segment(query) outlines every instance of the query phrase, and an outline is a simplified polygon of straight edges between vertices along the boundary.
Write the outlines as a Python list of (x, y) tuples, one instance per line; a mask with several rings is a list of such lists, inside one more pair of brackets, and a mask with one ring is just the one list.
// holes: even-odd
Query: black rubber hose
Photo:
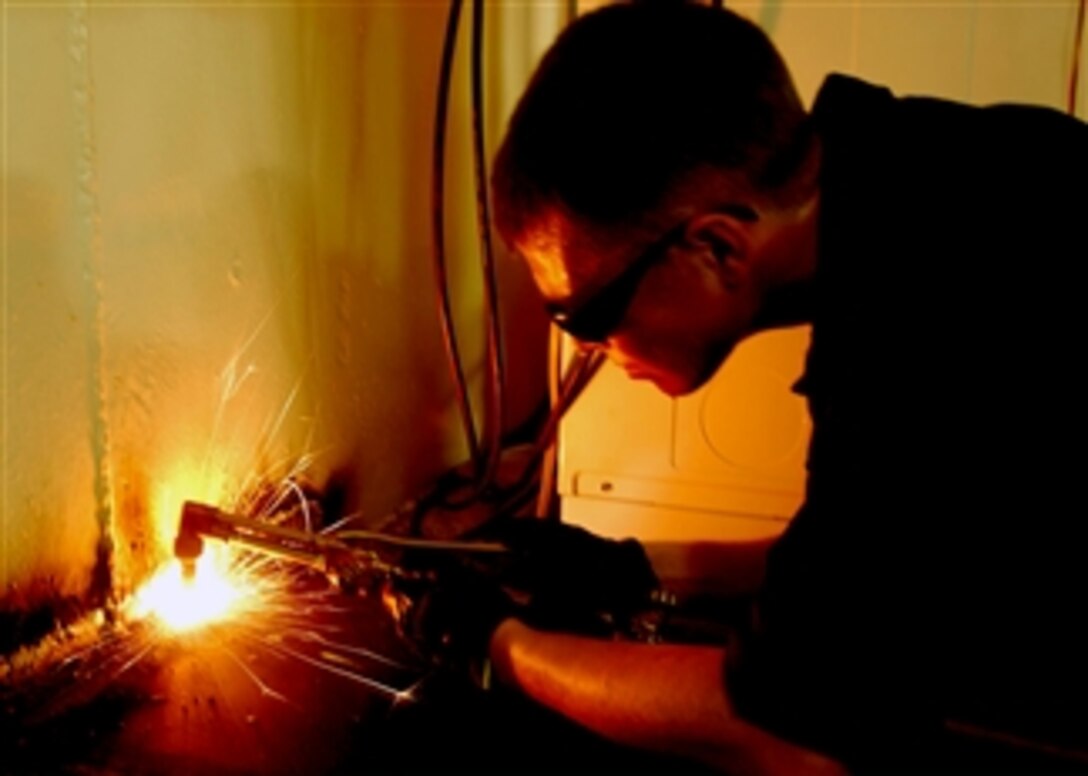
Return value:
[(433, 140), (431, 209), (432, 221), (432, 261), (437, 290), (439, 314), (449, 369), (456, 393), (464, 432), (475, 471), (479, 477), (482, 467), (480, 449), (454, 325), (449, 294), (446, 266), (444, 202), (445, 176), (445, 147), (450, 85), (460, 16), (463, 0), (452, 0), (445, 33), (439, 77)]
[(482, 73), (484, 45), (484, 13), (485, 3), (481, 0), (473, 0), (471, 76), (472, 96), (472, 120), (477, 210), (477, 223), (480, 240), (486, 312), (488, 372), (490, 380), (490, 393), (487, 418), (488, 432), (486, 468), (477, 488), (480, 493), (489, 488), (494, 479), (501, 454), (505, 408), (505, 363), (501, 333), (499, 298), (492, 240), (484, 130), (483, 126), (485, 105)]

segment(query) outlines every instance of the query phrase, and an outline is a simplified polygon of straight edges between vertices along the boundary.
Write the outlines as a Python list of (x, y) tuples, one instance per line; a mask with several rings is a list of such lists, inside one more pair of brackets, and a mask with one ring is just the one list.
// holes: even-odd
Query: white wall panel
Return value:
[(855, 71), (857, 50), (858, 18), (857, 9), (849, 2), (792, 3), (784, 7), (780, 4), (741, 6), (737, 9), (760, 25), (771, 34), (788, 62), (797, 88), (806, 104), (810, 104), (826, 74), (831, 71), (850, 73)]
[[(980, 104), (1023, 101), (1048, 105), (1061, 109), (1066, 109), (1069, 74), (1072, 67), (1076, 5), (1075, 0), (1064, 2), (1000, 2), (980, 3), (974, 30), (974, 43), (970, 74), (971, 100)], [(1082, 55), (1081, 94), (1083, 95), (1084, 68), (1088, 66)]]
[(89, 237), (95, 221), (89, 207), (89, 181), (80, 177), (82, 154), (73, 89), (73, 52), (69, 34), (70, 13), (64, 8), (4, 7), (3, 54), (6, 79), (3, 85), (3, 170), (2, 299), (0, 303), (2, 350), (2, 422), (0, 441), (0, 596), (19, 605), (41, 597), (79, 595), (89, 583), (99, 531), (96, 497), (95, 428), (99, 422), (96, 376), (93, 367), (96, 328)]
[(860, 0), (855, 7), (857, 18), (855, 74), (865, 79), (889, 86), (899, 94), (922, 94), (953, 99), (966, 99), (969, 95), (969, 74), (973, 59), (973, 32), (977, 11), (972, 3), (882, 2)]

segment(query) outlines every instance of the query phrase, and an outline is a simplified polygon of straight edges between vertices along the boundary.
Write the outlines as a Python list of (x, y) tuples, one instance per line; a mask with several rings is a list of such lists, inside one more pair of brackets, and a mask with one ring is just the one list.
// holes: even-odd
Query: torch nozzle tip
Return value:
[(180, 560), (181, 565), (182, 577), (184, 581), (190, 581), (195, 578), (196, 570), (196, 558), (185, 558)]

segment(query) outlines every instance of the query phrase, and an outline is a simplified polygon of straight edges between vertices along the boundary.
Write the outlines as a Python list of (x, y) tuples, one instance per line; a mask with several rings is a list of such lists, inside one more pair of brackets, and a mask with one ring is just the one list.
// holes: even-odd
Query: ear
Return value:
[(730, 212), (712, 211), (692, 218), (685, 232), (685, 240), (697, 248), (703, 248), (708, 260), (713, 261), (721, 273), (727, 288), (735, 288), (747, 279), (753, 258), (752, 220)]

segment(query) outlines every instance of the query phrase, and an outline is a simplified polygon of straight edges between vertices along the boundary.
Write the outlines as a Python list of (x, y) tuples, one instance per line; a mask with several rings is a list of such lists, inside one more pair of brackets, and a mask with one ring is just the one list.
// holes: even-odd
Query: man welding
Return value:
[(726, 772), (794, 774), (920, 768), (948, 763), (950, 739), (980, 729), (1027, 753), (1034, 745), (1072, 756), (1087, 749), (1088, 645), (1081, 633), (1086, 594), (1083, 489), (1085, 437), (1083, 287), (1076, 279), (1088, 255), (1088, 126), (1053, 109), (1006, 105), (982, 108), (893, 93), (849, 76), (831, 75), (807, 112), (779, 55), (763, 31), (730, 11), (683, 2), (608, 6), (573, 22), (548, 52), (516, 109), (495, 162), (493, 180), (497, 229), (529, 266), (554, 322), (586, 347), (603, 349), (615, 363), (676, 397), (703, 386), (742, 339), (771, 328), (810, 322), (813, 341), (797, 391), (806, 397), (813, 421), (805, 503), (769, 554), (751, 617), (734, 640), (719, 647), (639, 644), (563, 633), (494, 611), (471, 622), (501, 681), (615, 742), (689, 758)]

